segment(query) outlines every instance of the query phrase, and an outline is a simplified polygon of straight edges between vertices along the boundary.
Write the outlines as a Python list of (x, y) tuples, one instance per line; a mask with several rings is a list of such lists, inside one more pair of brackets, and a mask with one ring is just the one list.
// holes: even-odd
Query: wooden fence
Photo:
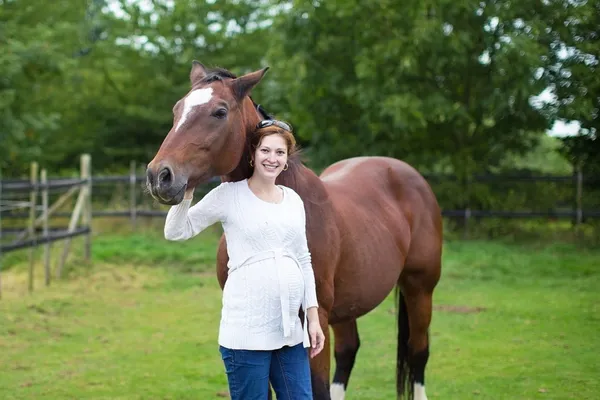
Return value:
[[(84, 254), (85, 260), (89, 262), (91, 255), (91, 231), (90, 227), (92, 218), (91, 196), (92, 192), (91, 169), (91, 157), (85, 153), (81, 157), (80, 166), (80, 177), (76, 179), (57, 179), (49, 180), (46, 169), (39, 170), (39, 166), (35, 162), (31, 164), (29, 181), (3, 181), (0, 175), (0, 299), (2, 295), (1, 275), (2, 271), (2, 255), (7, 252), (29, 248), (29, 263), (28, 288), (30, 292), (34, 290), (35, 259), (37, 247), (44, 245), (43, 255), (45, 284), (49, 286), (52, 279), (52, 271), (50, 259), (50, 249), (51, 243), (62, 240), (64, 244), (62, 255), (55, 270), (56, 277), (60, 278), (70, 250), (71, 238), (85, 234), (85, 243)], [(49, 223), (50, 217), (54, 214), (58, 214), (57, 210), (66, 205), (68, 200), (74, 196), (78, 196), (72, 211), (62, 215), (70, 217), (68, 227), (50, 228)], [(21, 218), (26, 217), (28, 222), (26, 227), (3, 229), (2, 220), (17, 215), (10, 211), (26, 209), (26, 214), (20, 214)], [(4, 199), (8, 193), (29, 193), (29, 201)], [(49, 193), (63, 191), (66, 189), (53, 204), (49, 204)], [(7, 235), (14, 236), (10, 242), (4, 243)], [(41, 205), (37, 204), (41, 196)]]
[[(474, 208), (466, 202), (466, 207), (461, 209), (451, 208), (445, 208), (443, 202), (441, 203), (443, 216), (463, 219), (466, 226), (472, 218), (491, 218), (514, 219), (533, 218), (572, 219), (577, 226), (585, 219), (591, 219), (600, 218), (600, 200), (597, 205), (598, 209), (585, 208), (583, 200), (584, 196), (583, 182), (597, 182), (597, 178), (584, 178), (582, 172), (571, 175), (561, 176), (484, 175), (473, 177), (472, 184), (485, 184), (494, 185), (498, 183), (514, 182), (527, 185), (533, 183), (544, 183), (566, 185), (572, 193), (572, 200), (562, 206), (544, 210), (502, 210), (478, 209)], [(134, 163), (132, 162), (129, 175), (115, 176), (99, 176), (92, 179), (95, 193), (99, 192), (103, 185), (109, 192), (113, 192), (115, 185), (127, 185), (127, 194), (122, 196), (128, 198), (128, 204), (122, 205), (119, 210), (104, 210), (94, 209), (93, 217), (122, 217), (130, 219), (132, 227), (135, 227), (137, 218), (154, 216), (165, 217), (167, 213), (164, 206), (159, 209), (148, 209), (148, 203), (150, 196), (144, 192), (146, 180), (145, 174), (139, 174)], [(436, 193), (436, 185), (441, 182), (455, 181), (454, 176), (430, 175), (425, 177), (433, 187)], [(217, 177), (213, 179), (195, 192), (196, 197), (200, 197), (211, 188), (215, 186), (221, 181)]]
[[(128, 218), (134, 230), (140, 217), (166, 217), (166, 206), (157, 205), (144, 190), (145, 176), (132, 161), (129, 175), (113, 176), (92, 176), (90, 167), (91, 161), (89, 155), (82, 155), (79, 179), (48, 179), (46, 171), (42, 169), (38, 183), (37, 164), (32, 164), (30, 181), (0, 181), (0, 274), (2, 253), (26, 248), (30, 249), (30, 268), (29, 287), (33, 290), (33, 266), (36, 247), (44, 245), (44, 259), (46, 284), (50, 284), (51, 272), (48, 255), (50, 242), (64, 240), (65, 244), (60, 262), (56, 269), (56, 276), (60, 277), (68, 255), (71, 237), (86, 235), (85, 256), (89, 261), (91, 250), (91, 218), (113, 217)], [(506, 190), (502, 186), (510, 182), (527, 185), (537, 184), (563, 185), (562, 191), (568, 198), (561, 207), (550, 206), (545, 209), (478, 209), (467, 200), (463, 202), (465, 208), (444, 207), (444, 199), (448, 192), (453, 196), (460, 196), (460, 186), (443, 189), (442, 185), (451, 185), (457, 180), (451, 176), (426, 176), (441, 201), (443, 215), (460, 221), (467, 233), (471, 220), (485, 218), (519, 219), (532, 218), (571, 219), (576, 227), (586, 220), (600, 218), (600, 202), (584, 203), (584, 184), (598, 179), (591, 177), (585, 179), (581, 171), (569, 176), (526, 176), (488, 175), (472, 177), (471, 185), (487, 185), (497, 193)], [(50, 228), (48, 222), (50, 215), (57, 217), (70, 217), (68, 227)], [(2, 228), (2, 219), (19, 219), (29, 221), (25, 228)], [(16, 192), (29, 193), (29, 201), (2, 200), (4, 195)], [(52, 205), (48, 204), (48, 190), (67, 190)], [(196, 191), (195, 196), (200, 197), (218, 183), (219, 179), (214, 179)], [(58, 211), (70, 197), (79, 195), (72, 211)], [(112, 209), (110, 199), (117, 191), (122, 201)], [(558, 196), (557, 188), (551, 194), (533, 192), (530, 197)], [(12, 242), (3, 244), (2, 237), (11, 234), (16, 236)], [(103, 205), (92, 210), (92, 193), (97, 204)], [(590, 193), (588, 198), (596, 198), (598, 193)], [(40, 194), (42, 206), (36, 205)], [(0, 296), (1, 292), (1, 279), (0, 275)]]

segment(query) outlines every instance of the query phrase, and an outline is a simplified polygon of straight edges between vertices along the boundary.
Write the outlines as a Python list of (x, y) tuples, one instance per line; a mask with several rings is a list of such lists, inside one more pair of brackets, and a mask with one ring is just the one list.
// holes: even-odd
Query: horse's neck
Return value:
[(304, 200), (315, 201), (324, 199), (327, 196), (325, 186), (319, 177), (310, 169), (304, 165), (298, 157), (289, 162), (289, 169), (281, 173), (277, 179), (277, 183), (290, 188), (297, 192), (300, 197)]
[(239, 162), (235, 169), (229, 174), (221, 177), (221, 181), (227, 181), (234, 182), (249, 178), (252, 172), (249, 163), (251, 159), (250, 152), (250, 140), (256, 126), (261, 119), (252, 101), (248, 97), (244, 100), (242, 112), (242, 122), (245, 133), (243, 146), (244, 146), (243, 152)]

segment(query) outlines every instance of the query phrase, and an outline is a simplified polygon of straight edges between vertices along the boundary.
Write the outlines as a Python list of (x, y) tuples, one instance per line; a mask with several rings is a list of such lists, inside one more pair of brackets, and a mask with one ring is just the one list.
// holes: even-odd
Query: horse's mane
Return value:
[(278, 181), (282, 184), (289, 187), (297, 187), (301, 184), (298, 180), (302, 173), (305, 168), (306, 168), (302, 159), (302, 150), (298, 149), (292, 154), (288, 158), (288, 168), (286, 171), (282, 171), (279, 176)]
[[(201, 83), (205, 84), (226, 79), (236, 79), (237, 75), (228, 70), (224, 68), (218, 67), (207, 69), (205, 77), (200, 80)], [(256, 109), (261, 115), (265, 119), (272, 119), (272, 116), (259, 104), (254, 101), (251, 96), (248, 96)]]
[(223, 68), (217, 67), (213, 67), (215, 68), (208, 69), (206, 73), (205, 77), (200, 80), (201, 83), (209, 83), (226, 78), (236, 79), (238, 77), (228, 70)]

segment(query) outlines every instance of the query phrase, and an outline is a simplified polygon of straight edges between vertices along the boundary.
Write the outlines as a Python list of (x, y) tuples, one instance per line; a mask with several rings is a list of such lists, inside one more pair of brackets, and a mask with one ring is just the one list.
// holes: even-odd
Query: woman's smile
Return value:
[(287, 145), (284, 138), (279, 135), (271, 135), (263, 138), (262, 142), (255, 152), (255, 168), (257, 173), (266, 177), (276, 177), (283, 169), (287, 161)]

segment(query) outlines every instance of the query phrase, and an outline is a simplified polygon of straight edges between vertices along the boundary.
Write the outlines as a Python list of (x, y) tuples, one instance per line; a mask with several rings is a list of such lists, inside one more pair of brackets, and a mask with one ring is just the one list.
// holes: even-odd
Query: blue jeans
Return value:
[(269, 380), (276, 394), (277, 400), (312, 400), (312, 393), (308, 351), (301, 343), (292, 347), (285, 346), (280, 349), (269, 351), (247, 350), (234, 350), (219, 346), (220, 351), (225, 367), (228, 380), (230, 395), (232, 400), (264, 400), (268, 399)]

